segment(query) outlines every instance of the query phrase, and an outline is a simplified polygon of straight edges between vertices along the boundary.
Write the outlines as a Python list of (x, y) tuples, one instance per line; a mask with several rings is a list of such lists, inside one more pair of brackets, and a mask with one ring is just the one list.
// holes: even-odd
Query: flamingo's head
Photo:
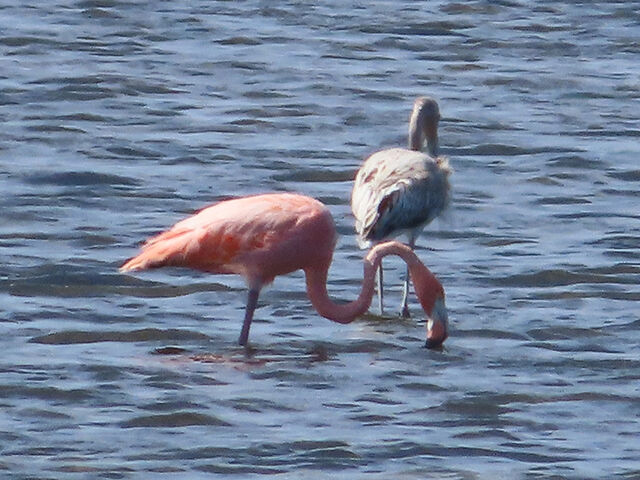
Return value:
[(433, 306), (430, 317), (427, 321), (427, 337), (425, 346), (430, 349), (440, 347), (448, 336), (448, 315), (443, 296), (437, 298)]
[(448, 315), (446, 306), (444, 289), (438, 279), (424, 265), (420, 268), (416, 268), (412, 269), (411, 273), (416, 294), (424, 310), (428, 317), (427, 322), (427, 329), (426, 348), (437, 348), (441, 346), (448, 337)]
[(409, 148), (413, 150), (421, 150), (424, 142), (426, 141), (428, 154), (435, 158), (438, 156), (438, 124), (441, 117), (437, 102), (432, 97), (418, 97), (415, 101), (409, 124)]

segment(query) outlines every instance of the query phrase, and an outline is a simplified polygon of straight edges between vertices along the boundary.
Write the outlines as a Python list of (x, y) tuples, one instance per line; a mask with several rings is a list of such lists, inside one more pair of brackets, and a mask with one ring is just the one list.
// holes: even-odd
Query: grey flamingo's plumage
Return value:
[[(447, 159), (438, 155), (438, 125), (440, 114), (437, 102), (429, 97), (420, 97), (415, 100), (409, 123), (409, 148), (392, 148), (376, 152), (367, 158), (356, 176), (352, 192), (351, 205), (356, 221), (355, 226), (360, 247), (365, 248), (402, 234), (408, 234), (408, 244), (413, 250), (417, 238), (425, 227), (445, 209), (450, 199), (449, 177), (451, 170)], [(402, 305), (402, 316), (409, 317), (408, 302), (409, 275), (405, 278)], [(383, 284), (381, 263), (378, 273), (379, 310), (383, 313)], [(427, 153), (421, 151), (425, 142)]]

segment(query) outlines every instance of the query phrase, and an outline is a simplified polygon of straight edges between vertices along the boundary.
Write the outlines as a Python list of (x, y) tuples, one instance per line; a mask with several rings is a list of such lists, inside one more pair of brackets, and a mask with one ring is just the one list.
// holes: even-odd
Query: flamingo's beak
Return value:
[(438, 297), (435, 302), (429, 319), (427, 323), (427, 337), (425, 346), (430, 349), (437, 348), (441, 346), (448, 336), (448, 315), (444, 299), (444, 297)]

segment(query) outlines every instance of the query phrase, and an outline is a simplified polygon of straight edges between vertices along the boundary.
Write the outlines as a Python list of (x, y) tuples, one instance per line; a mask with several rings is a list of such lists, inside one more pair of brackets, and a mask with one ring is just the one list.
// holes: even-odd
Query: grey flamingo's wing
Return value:
[(391, 149), (376, 153), (369, 158), (357, 175), (352, 194), (352, 208), (356, 221), (356, 227), (361, 247), (414, 230), (420, 230), (442, 212), (449, 200), (449, 188), (448, 177), (450, 170), (445, 158), (434, 159), (422, 153), (403, 149)]

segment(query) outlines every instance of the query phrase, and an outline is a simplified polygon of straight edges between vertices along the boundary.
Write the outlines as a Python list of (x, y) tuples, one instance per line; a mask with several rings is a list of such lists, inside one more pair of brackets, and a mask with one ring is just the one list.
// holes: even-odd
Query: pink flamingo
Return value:
[[(411, 249), (415, 248), (415, 241), (424, 227), (440, 214), (449, 202), (450, 190), (448, 178), (451, 171), (446, 158), (438, 156), (438, 136), (437, 131), (440, 114), (437, 102), (429, 97), (420, 97), (415, 100), (409, 123), (409, 149), (395, 148), (379, 151), (368, 157), (357, 173), (352, 191), (351, 205), (355, 220), (360, 248), (368, 248), (373, 244), (407, 233)], [(405, 317), (409, 317), (408, 302), (409, 276), (408, 270), (405, 278), (401, 314)], [(383, 271), (381, 263), (378, 273), (378, 298), (379, 310), (383, 314)], [(428, 154), (420, 152), (426, 141)]]
[(398, 255), (407, 263), (419, 301), (428, 316), (426, 347), (440, 346), (448, 336), (448, 326), (443, 287), (434, 275), (421, 262), (410, 248), (396, 241), (379, 244), (370, 251), (364, 261), (364, 278), (362, 290), (357, 300), (344, 304), (335, 304), (329, 297), (326, 284), (336, 239), (334, 221), (327, 207), (317, 200), (297, 194), (276, 193), (244, 197), (225, 201), (212, 205), (181, 221), (168, 230), (148, 240), (143, 246), (140, 254), (126, 262), (121, 268), (122, 272), (156, 268), (168, 266), (185, 267), (216, 274), (240, 274), (245, 278), (249, 289), (245, 315), (239, 341), (240, 345), (246, 345), (253, 316), (262, 287), (272, 282), (275, 277), (301, 269), (305, 272), (308, 295), (313, 306), (320, 315), (339, 323), (349, 323), (368, 310), (373, 295), (375, 273), (383, 256)]

